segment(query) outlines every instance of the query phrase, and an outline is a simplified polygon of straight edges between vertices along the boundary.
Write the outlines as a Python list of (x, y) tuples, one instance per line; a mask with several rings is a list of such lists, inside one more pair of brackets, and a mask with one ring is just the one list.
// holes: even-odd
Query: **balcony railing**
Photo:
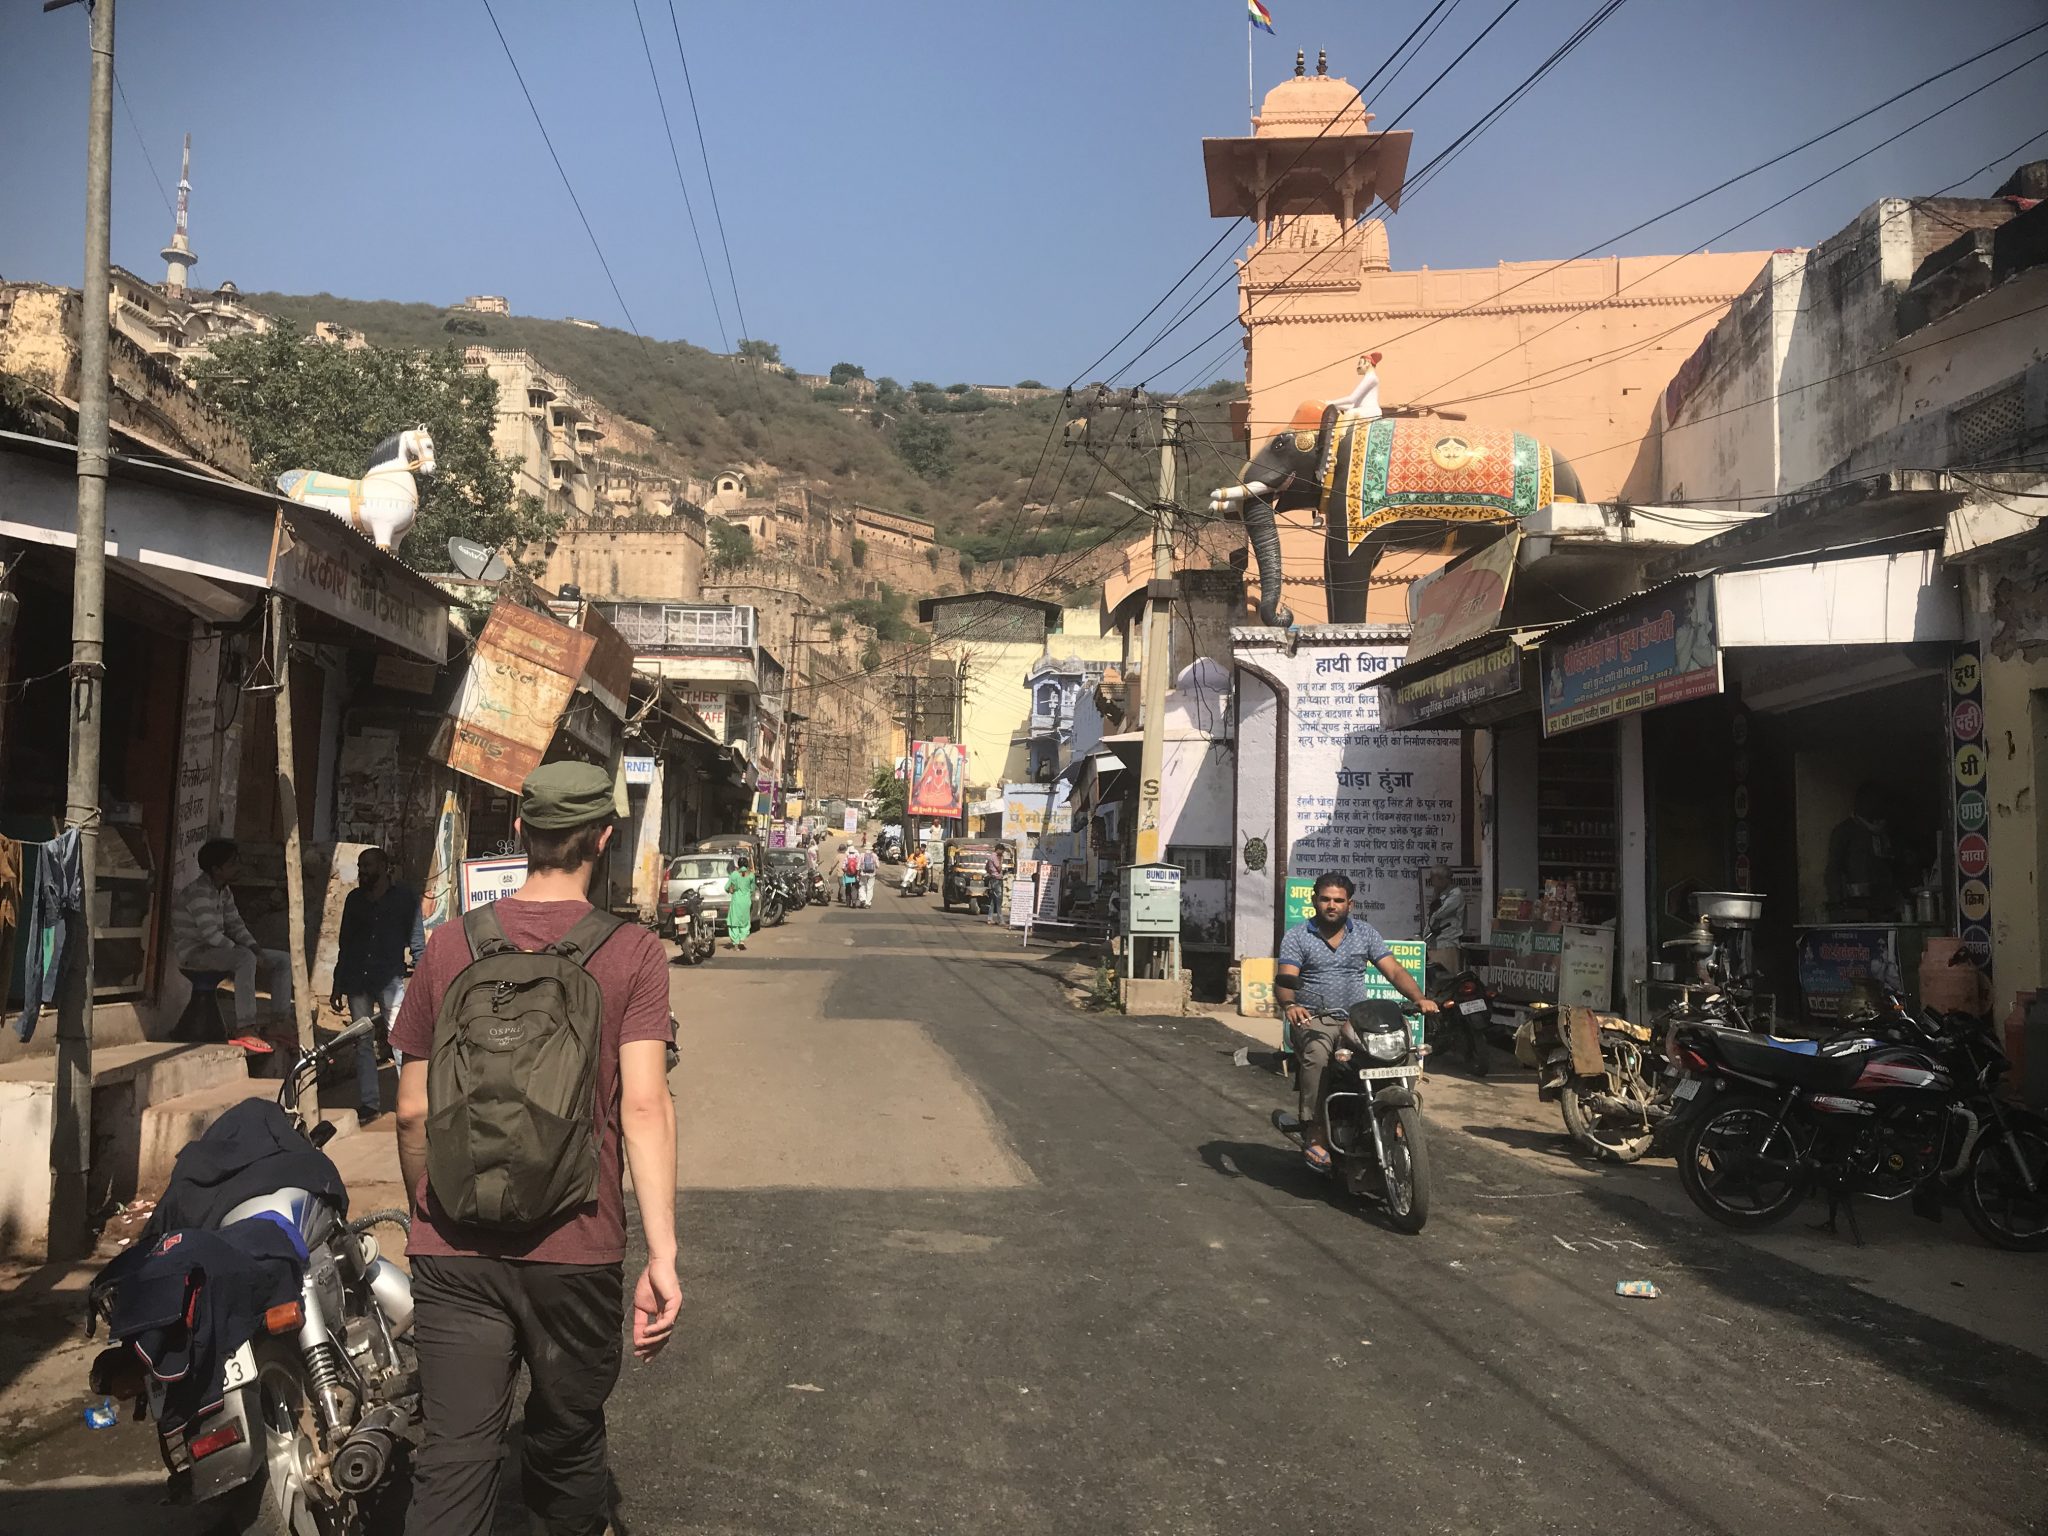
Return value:
[(643, 602), (621, 602), (597, 605), (629, 644), (638, 652), (681, 651), (729, 651), (752, 648), (755, 643), (755, 611), (751, 606), (667, 604)]

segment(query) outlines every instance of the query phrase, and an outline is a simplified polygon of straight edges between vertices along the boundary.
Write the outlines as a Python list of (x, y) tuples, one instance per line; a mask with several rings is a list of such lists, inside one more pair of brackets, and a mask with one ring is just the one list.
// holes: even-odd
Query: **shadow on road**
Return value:
[(1318, 1202), (1327, 1201), (1332, 1186), (1326, 1177), (1308, 1168), (1300, 1151), (1290, 1146), (1211, 1140), (1197, 1149), (1206, 1166), (1223, 1177), (1249, 1179), (1283, 1194)]

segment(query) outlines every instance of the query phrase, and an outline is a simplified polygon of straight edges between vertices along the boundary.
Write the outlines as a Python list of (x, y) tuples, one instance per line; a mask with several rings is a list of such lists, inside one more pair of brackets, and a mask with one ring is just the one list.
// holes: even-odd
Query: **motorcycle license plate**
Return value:
[(1488, 1003), (1483, 998), (1474, 998), (1465, 1000), (1457, 1004), (1458, 1011), (1467, 1015), (1484, 1014), (1488, 1009)]
[(1677, 1101), (1687, 1101), (1695, 1097), (1700, 1090), (1701, 1079), (1688, 1077), (1680, 1082), (1673, 1092), (1673, 1098)]
[(228, 1358), (223, 1371), (223, 1390), (232, 1390), (254, 1381), (255, 1373), (253, 1355), (248, 1346), (244, 1345)]
[(1373, 1067), (1360, 1069), (1357, 1074), (1361, 1079), (1376, 1080), (1416, 1077), (1421, 1075), (1421, 1067), (1407, 1066)]

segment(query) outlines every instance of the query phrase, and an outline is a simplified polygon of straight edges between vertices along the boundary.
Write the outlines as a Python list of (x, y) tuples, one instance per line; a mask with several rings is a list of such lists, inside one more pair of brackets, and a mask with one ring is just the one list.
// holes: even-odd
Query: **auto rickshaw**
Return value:
[(949, 912), (957, 901), (975, 914), (987, 913), (999, 898), (1003, 874), (1004, 846), (998, 839), (947, 839), (943, 846), (942, 907)]

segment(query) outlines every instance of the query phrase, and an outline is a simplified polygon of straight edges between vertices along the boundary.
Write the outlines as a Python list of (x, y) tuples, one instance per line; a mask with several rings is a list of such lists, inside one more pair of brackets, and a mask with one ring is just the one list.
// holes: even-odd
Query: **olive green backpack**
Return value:
[(473, 959), (448, 986), (436, 1018), (428, 1074), (427, 1168), (429, 1185), (441, 1210), (459, 1224), (512, 1232), (541, 1226), (596, 1199), (598, 1175), (596, 1087), (604, 1001), (587, 961), (625, 922), (596, 909), (579, 920), (561, 939), (537, 952), (520, 951), (506, 937), (492, 904), (468, 912), (462, 921)]

